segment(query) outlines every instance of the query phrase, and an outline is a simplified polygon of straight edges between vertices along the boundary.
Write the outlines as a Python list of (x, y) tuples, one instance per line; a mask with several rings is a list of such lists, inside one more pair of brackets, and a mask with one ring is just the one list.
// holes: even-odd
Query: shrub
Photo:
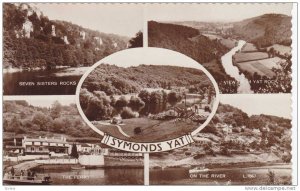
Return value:
[(185, 152), (186, 157), (187, 156), (190, 156), (191, 154), (191, 152), (187, 152), (189, 151)]
[(131, 110), (132, 109), (128, 107), (124, 107), (121, 113), (121, 117), (124, 119), (128, 119), (133, 118), (135, 117), (135, 113)]
[(116, 102), (115, 104), (115, 108), (119, 111), (121, 110), (128, 105), (128, 102), (125, 96), (121, 96)]
[(132, 96), (129, 102), (128, 106), (134, 111), (140, 111), (145, 105), (144, 101), (141, 100), (141, 98)]
[(136, 134), (140, 134), (142, 131), (140, 127), (136, 127), (134, 130), (135, 135)]

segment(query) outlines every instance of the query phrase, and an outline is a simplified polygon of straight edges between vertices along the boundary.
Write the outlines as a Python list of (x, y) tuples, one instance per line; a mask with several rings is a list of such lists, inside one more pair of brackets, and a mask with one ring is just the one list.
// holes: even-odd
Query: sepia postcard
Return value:
[(157, 186), (161, 185), (210, 186), (211, 191), (243, 185), (245, 190), (269, 190), (274, 187), (280, 190), (295, 190), (298, 183), (297, 126), (297, 3), (291, 3), (74, 3), (46, 3), (4, 2), (2, 6), (2, 56), (3, 95), (2, 106), (2, 185), (6, 190), (15, 190), (17, 185), (39, 185), (49, 189), (47, 185), (74, 186), (142, 185)]

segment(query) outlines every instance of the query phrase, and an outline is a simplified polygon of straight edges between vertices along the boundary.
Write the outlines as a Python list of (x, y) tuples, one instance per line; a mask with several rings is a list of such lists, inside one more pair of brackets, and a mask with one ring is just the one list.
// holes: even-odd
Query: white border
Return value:
[[(194, 186), (190, 185), (180, 186), (173, 185), (169, 186), (154, 186), (150, 187), (140, 186), (116, 186), (102, 185), (98, 186), (76, 185), (44, 186), (17, 186), (13, 185), (9, 186), (2, 186), (3, 190), (39, 191), (42, 189), (46, 191), (59, 190), (63, 190), (82, 191), (83, 188), (87, 188), (92, 191), (99, 191), (99, 189), (102, 189), (118, 191), (121, 189), (125, 191), (140, 190), (150, 190), (157, 191), (155, 190), (176, 191), (180, 191), (186, 189), (193, 191), (199, 191), (199, 189), (208, 190), (224, 191), (224, 189), (229, 189), (233, 191), (246, 190), (245, 188), (246, 186), (208, 186), (204, 185)], [(295, 7), (292, 12), (292, 16), (293, 18), (292, 22), (293, 26), (292, 28), (293, 34), (292, 38), (293, 42), (292, 47), (293, 48), (292, 52), (293, 58), (292, 57), (293, 65), (292, 64), (293, 72), (292, 77), (293, 75), (292, 83), (293, 87), (292, 94), (292, 106), (293, 110), (292, 115), (292, 151), (293, 159), (292, 157), (293, 167), (293, 185), (299, 184), (298, 183), (299, 178), (297, 173), (298, 169), (297, 166), (298, 160), (297, 155), (300, 150), (297, 144), (297, 139), (300, 134), (298, 130), (298, 124), (297, 120), (300, 116), (298, 112), (298, 81), (297, 74), (300, 73), (300, 69), (297, 67), (298, 61), (297, 55), (298, 51), (297, 31), (298, 23), (297, 16), (298, 10), (296, 0), (293, 0), (293, 7)], [(249, 3), (282, 3), (280, 2), (288, 3), (288, 1), (278, 0), (257, 0)], [(223, 0), (211, 0), (207, 3), (238, 3), (242, 0), (233, 0), (229, 1)], [(93, 0), (83, 0), (79, 1), (73, 0), (56, 0), (56, 2), (96, 2)], [(263, 186), (257, 185), (258, 186), (253, 185), (254, 186), (247, 186), (251, 190), (259, 190)], [(106, 2), (127, 2), (129, 1), (123, 0), (109, 0)], [(166, 0), (163, 2), (179, 2), (177, 3), (184, 2), (181, 0)], [(268, 186), (269, 190), (273, 189), (274, 190), (280, 186)], [(2, 35), (2, 17), (0, 17), (0, 29)], [(7, 2), (20, 2), (17, 0), (4, 0)], [(200, 1), (191, 0), (190, 2), (198, 3), (202, 2)], [(0, 43), (0, 50), (3, 50), (2, 41)], [(39, 2), (49, 2), (49, 0), (39, 0)], [(0, 72), (1, 79), (0, 84), (2, 84), (3, 76)], [(23, 0), (23, 2), (32, 2), (32, 0)], [(0, 178), (2, 184), (2, 170), (0, 173), (1, 177)], [(141, 1), (135, 0), (131, 1), (137, 3)], [(3, 149), (3, 142), (1, 141), (0, 145)], [(1, 136), (3, 139), (3, 134), (1, 130)], [(2, 13), (2, 5), (0, 9)], [(2, 112), (2, 108), (0, 108), (1, 114)], [(290, 187), (294, 187), (292, 186), (288, 186), (284, 188)], [(0, 118), (1, 122), (4, 119)], [(1, 162), (0, 167), (3, 167)], [(1, 55), (1, 61), (2, 59), (2, 53)], [(2, 64), (0, 67), (2, 68)], [(296, 188), (293, 190), (297, 190)]]

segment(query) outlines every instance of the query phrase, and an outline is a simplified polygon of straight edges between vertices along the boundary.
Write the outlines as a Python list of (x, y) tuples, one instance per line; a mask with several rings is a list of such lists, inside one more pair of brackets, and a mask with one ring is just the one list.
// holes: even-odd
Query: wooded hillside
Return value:
[[(3, 3), (3, 37), (4, 49), (3, 67), (33, 68), (37, 67), (42, 68), (49, 68), (62, 65), (69, 66), (88, 66), (93, 64), (108, 55), (117, 51), (133, 46), (140, 46), (141, 43), (129, 42), (129, 37), (124, 37), (113, 34), (107, 34), (87, 29), (72, 23), (63, 21), (52, 20), (35, 8), (30, 6), (27, 4), (19, 4)], [(141, 36), (141, 32), (137, 35)]]
[(196, 88), (201, 89), (201, 88), (210, 86), (213, 90), (212, 84), (210, 80), (201, 70), (190, 68), (179, 67), (173, 66), (151, 65), (142, 65), (135, 67), (130, 67), (126, 68), (115, 66), (116, 65), (101, 64), (93, 71), (89, 75), (85, 80), (83, 84), (82, 88), (86, 88), (89, 92), (98, 91), (104, 91), (107, 95), (135, 93), (139, 91), (144, 88), (162, 88), (166, 89), (171, 86), (183, 87), (190, 88)]

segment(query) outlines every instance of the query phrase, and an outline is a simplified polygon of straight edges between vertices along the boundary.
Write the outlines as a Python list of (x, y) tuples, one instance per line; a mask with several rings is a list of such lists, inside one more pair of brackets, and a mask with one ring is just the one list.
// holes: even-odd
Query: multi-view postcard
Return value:
[(187, 185), (208, 186), (212, 189), (222, 186), (256, 186), (257, 190), (268, 190), (269, 186), (280, 186), (281, 190), (296, 190), (297, 180), (297, 99), (297, 71), (293, 69), (297, 64), (297, 32), (297, 4), (292, 3), (85, 3), (2, 3), (3, 58), (2, 62), (3, 80), (2, 142), (2, 185), (9, 189), (17, 185), (154, 185)]

